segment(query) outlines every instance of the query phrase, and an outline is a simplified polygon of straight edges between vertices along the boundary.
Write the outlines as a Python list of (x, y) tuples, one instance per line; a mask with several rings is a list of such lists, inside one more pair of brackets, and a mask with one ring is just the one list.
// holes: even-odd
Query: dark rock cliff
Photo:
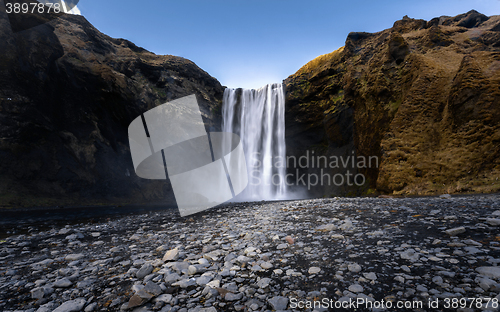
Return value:
[(425, 194), (467, 192), (500, 192), (500, 64), (500, 16), (488, 17), (474, 11), (454, 17), (440, 17), (427, 22), (406, 17), (394, 23), (392, 28), (376, 33), (350, 33), (343, 48), (315, 59), (285, 80), (287, 92), (286, 101), (287, 148), (290, 155), (299, 156), (312, 149), (319, 155), (346, 157), (354, 153), (358, 156), (379, 157), (379, 166), (354, 168), (367, 178), (366, 185), (358, 188), (332, 187), (315, 188), (320, 195), (378, 192), (400, 194)]
[(159, 201), (173, 204), (173, 194), (168, 182), (139, 179), (134, 173), (128, 145), (127, 129), (130, 122), (142, 113), (155, 106), (186, 95), (196, 94), (207, 127), (220, 128), (220, 109), (223, 90), (219, 82), (190, 61), (180, 57), (155, 55), (126, 40), (111, 38), (99, 32), (82, 16), (65, 15), (50, 22), (24, 31), (12, 33), (6, 14), (2, 12), (0, 18), (0, 206), (16, 206), (146, 202)]

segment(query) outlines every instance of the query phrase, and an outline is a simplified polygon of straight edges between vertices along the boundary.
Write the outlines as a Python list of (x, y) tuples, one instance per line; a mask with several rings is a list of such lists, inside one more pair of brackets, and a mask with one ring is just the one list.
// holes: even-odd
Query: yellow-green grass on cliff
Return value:
[(298, 70), (294, 75), (294, 76), (299, 75), (303, 73), (306, 73), (311, 72), (324, 65), (327, 64), (331, 63), (334, 59), (342, 57), (341, 56), (342, 51), (343, 53), (344, 47), (340, 47), (340, 48), (330, 53), (324, 54), (319, 56), (307, 63)]

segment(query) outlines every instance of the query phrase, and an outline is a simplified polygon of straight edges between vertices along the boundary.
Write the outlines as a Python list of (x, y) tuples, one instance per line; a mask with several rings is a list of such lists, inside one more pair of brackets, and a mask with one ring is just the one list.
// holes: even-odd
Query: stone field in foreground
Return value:
[[(446, 310), (446, 303), (457, 302), (454, 311), (496, 311), (500, 290), (500, 209), (500, 195), (479, 195), (462, 197), (396, 198), (340, 198), (260, 203), (244, 203), (212, 209), (206, 213), (182, 218), (174, 210), (138, 215), (128, 215), (97, 223), (56, 226), (42, 231), (30, 226), (28, 234), (12, 236), (0, 243), (0, 311), (160, 311), (203, 312), (222, 311), (315, 310), (297, 306), (328, 301), (337, 305), (358, 300), (367, 304), (358, 307), (358, 311), (371, 310), (380, 311), (385, 309), (380, 303), (423, 303), (422, 307), (415, 306), (406, 311), (427, 311)], [(428, 307), (429, 301), (439, 302), (439, 306)], [(325, 306), (316, 305), (316, 310), (326, 310)]]

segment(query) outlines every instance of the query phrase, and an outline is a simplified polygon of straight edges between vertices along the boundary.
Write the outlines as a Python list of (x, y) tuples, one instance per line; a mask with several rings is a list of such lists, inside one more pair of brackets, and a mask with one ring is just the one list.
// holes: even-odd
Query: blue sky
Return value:
[(500, 15), (500, 0), (486, 0), (408, 1), (404, 0), (390, 1), (336, 1), (312, 0), (308, 1), (278, 0), (227, 0), (148, 0), (144, 1), (112, 0), (81, 0), (78, 5), (81, 12), (94, 26), (104, 33), (113, 37), (124, 38), (157, 54), (167, 54), (181, 56), (191, 60), (226, 86), (233, 87), (256, 88), (268, 83), (279, 82), (295, 72), (303, 65), (316, 56), (330, 52), (344, 45), (347, 34), (352, 31), (376, 32), (390, 27), (405, 15), (426, 20), (443, 15), (453, 16), (474, 9), (486, 15)]

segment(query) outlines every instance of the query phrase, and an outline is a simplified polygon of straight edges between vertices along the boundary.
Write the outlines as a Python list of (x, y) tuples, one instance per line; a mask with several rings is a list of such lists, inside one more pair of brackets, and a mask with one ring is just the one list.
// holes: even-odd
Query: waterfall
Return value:
[(231, 132), (239, 135), (244, 149), (247, 165), (249, 182), (247, 187), (238, 199), (252, 201), (281, 199), (285, 198), (287, 190), (286, 183), (286, 156), (285, 133), (285, 119), (284, 115), (285, 101), (283, 84), (269, 84), (259, 89), (236, 89), (226, 88), (223, 97), (222, 113), (223, 119), (222, 128), (223, 132)]

